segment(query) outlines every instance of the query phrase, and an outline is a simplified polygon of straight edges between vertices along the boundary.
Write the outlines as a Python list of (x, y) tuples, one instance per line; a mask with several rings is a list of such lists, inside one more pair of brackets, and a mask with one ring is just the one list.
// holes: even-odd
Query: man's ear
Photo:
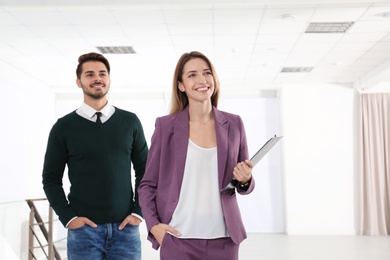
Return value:
[(76, 83), (79, 88), (81, 88), (81, 81), (78, 79), (76, 79)]

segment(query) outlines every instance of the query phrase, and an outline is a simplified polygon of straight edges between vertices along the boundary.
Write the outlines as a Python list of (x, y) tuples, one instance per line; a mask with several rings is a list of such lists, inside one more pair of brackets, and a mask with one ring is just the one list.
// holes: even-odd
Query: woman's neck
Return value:
[(205, 104), (207, 105), (192, 106), (190, 104), (189, 109), (189, 120), (199, 122), (205, 124), (209, 122), (213, 117), (212, 108), (211, 104)]

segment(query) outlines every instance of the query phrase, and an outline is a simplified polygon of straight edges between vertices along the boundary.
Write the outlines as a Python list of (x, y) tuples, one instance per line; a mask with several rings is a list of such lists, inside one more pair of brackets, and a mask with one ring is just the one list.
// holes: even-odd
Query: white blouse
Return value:
[(209, 239), (225, 237), (229, 237), (226, 227), (222, 211), (218, 181), (217, 147), (211, 148), (202, 148), (189, 140), (185, 167), (182, 185), (178, 204), (173, 214), (170, 225), (182, 234), (179, 238), (192, 238)]

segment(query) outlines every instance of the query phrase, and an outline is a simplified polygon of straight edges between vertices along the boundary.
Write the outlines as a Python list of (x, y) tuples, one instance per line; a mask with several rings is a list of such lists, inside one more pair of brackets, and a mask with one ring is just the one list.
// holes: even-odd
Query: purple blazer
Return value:
[[(159, 244), (150, 231), (153, 226), (159, 223), (169, 224), (174, 211), (178, 203), (185, 165), (187, 150), (189, 139), (189, 123), (188, 106), (183, 111), (162, 117), (156, 119), (154, 133), (152, 137), (151, 144), (146, 165), (145, 173), (138, 189), (139, 201), (146, 224), (147, 230), (149, 231), (148, 238), (152, 243), (153, 249), (159, 249)], [(233, 170), (237, 163), (248, 159), (248, 149), (245, 131), (243, 123), (239, 116), (218, 110), (217, 108), (213, 107), (213, 112), (215, 123), (217, 143), (218, 172), (219, 182), (219, 189), (221, 189), (229, 183), (233, 177)], [(236, 189), (228, 191), (221, 195), (221, 203), (226, 225), (231, 239), (237, 244), (241, 243), (246, 237), (246, 232), (242, 220), (236, 197), (236, 191), (241, 194), (249, 194), (254, 188), (255, 182), (252, 176), (252, 180), (247, 190)], [(200, 187), (198, 192), (207, 192)]]

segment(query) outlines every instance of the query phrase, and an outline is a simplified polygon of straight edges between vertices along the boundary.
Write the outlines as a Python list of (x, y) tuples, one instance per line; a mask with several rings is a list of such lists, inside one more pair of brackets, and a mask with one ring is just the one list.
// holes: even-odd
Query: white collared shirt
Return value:
[(81, 107), (76, 110), (76, 113), (81, 116), (91, 121), (96, 122), (96, 120), (97, 118), (95, 113), (97, 112), (101, 112), (102, 113), (101, 118), (102, 123), (106, 122), (106, 121), (114, 114), (115, 110), (114, 106), (112, 106), (109, 100), (108, 102), (100, 111), (96, 111), (95, 109), (88, 105), (84, 102), (82, 103)]

